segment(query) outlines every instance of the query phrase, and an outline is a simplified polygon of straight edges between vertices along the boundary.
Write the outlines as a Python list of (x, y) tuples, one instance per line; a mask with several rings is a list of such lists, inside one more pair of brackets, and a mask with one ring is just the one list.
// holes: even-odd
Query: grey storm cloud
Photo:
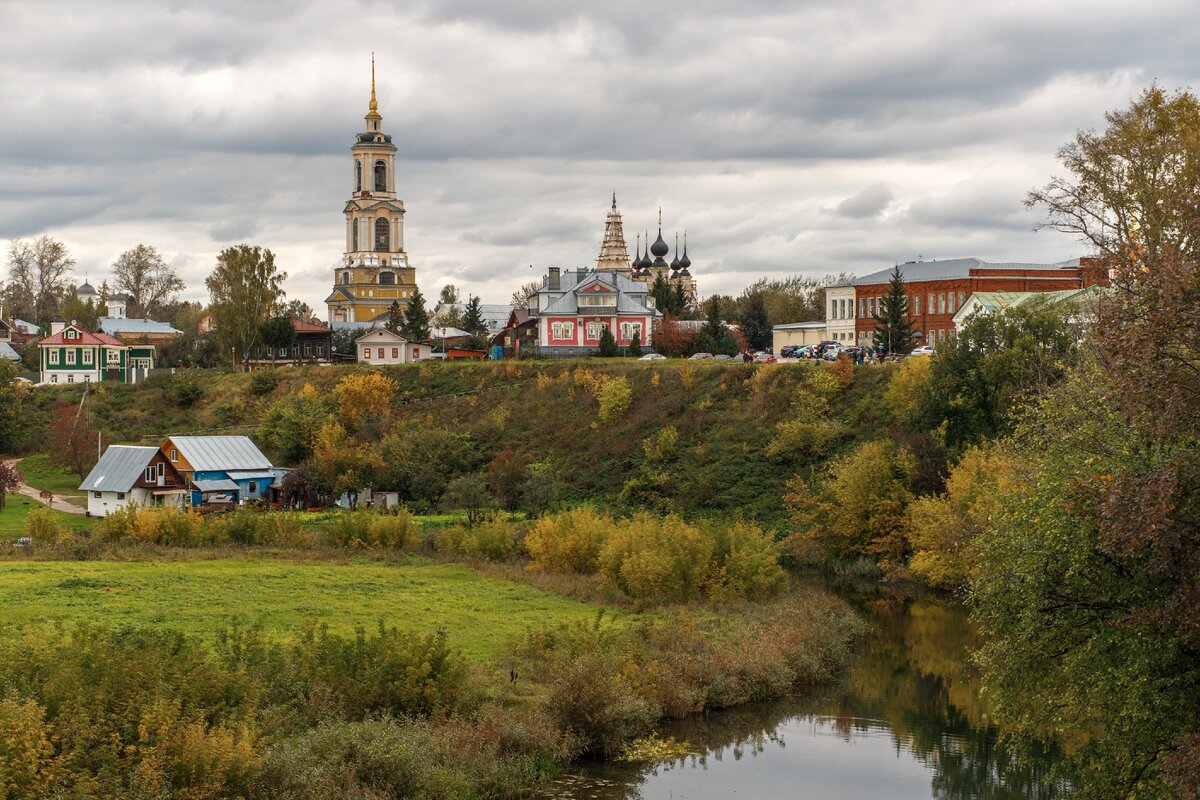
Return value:
[(894, 195), (889, 187), (884, 184), (877, 184), (866, 188), (838, 203), (834, 210), (837, 215), (854, 219), (860, 219), (878, 216), (883, 213), (893, 199)]
[(349, 146), (367, 108), (370, 51), (376, 52), (378, 93), (385, 127), (399, 145), (398, 182), (406, 207), (406, 246), (427, 295), (448, 281), (497, 302), (548, 264), (585, 266), (594, 260), (612, 190), (616, 189), (631, 250), (636, 232), (654, 230), (661, 205), (666, 239), (685, 231), (702, 293), (735, 292), (761, 275), (863, 273), (918, 256), (1060, 259), (1079, 252), (1078, 244), (1058, 234), (1032, 235), (1039, 214), (1022, 207), (1023, 193), (1055, 173), (1054, 150), (1080, 128), (1103, 126), (1103, 112), (1121, 107), (1154, 79), (1171, 89), (1197, 81), (1192, 37), (1200, 16), (1193, 2), (1164, 0), (1144, 14), (1122, 0), (964, 4), (955, 0), (809, 2), (805, 0), (567, 3), (556, 0), (441, 0), (401, 5), (372, 0), (205, 2), (66, 0), (53, 6), (0, 1), (5, 46), (0, 49), (0, 236), (50, 234), (66, 241), (82, 269), (101, 275), (120, 252), (141, 241), (155, 245), (179, 265), (195, 299), (220, 247), (249, 238), (274, 250), (289, 274), (288, 293), (319, 308), (344, 243), (342, 208), (351, 188)]

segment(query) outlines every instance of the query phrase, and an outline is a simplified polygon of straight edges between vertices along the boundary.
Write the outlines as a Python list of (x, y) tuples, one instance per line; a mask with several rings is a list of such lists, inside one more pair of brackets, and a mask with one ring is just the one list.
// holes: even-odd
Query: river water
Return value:
[(1053, 747), (1013, 754), (998, 742), (998, 730), (989, 723), (969, 654), (979, 644), (962, 606), (937, 600), (879, 601), (865, 602), (861, 608), (872, 624), (872, 633), (864, 640), (843, 681), (818, 693), (727, 711), (665, 725), (659, 733), (690, 744), (693, 755), (663, 764), (600, 763), (580, 765), (537, 796), (543, 800), (761, 800), (783, 798), (810, 800), (956, 800), (960, 798), (1048, 800), (1069, 795), (1069, 786), (1050, 775), (1059, 755)]

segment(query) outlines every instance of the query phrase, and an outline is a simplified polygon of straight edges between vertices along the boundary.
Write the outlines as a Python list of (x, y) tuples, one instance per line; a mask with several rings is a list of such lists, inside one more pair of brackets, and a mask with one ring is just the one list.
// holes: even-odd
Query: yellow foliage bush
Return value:
[(904, 360), (889, 382), (884, 394), (884, 405), (891, 410), (895, 422), (902, 424), (912, 419), (917, 412), (920, 393), (930, 380), (932, 358), (909, 358)]
[(74, 542), (74, 537), (64, 524), (55, 517), (55, 513), (51, 509), (40, 506), (30, 511), (26, 519), (25, 535), (29, 536), (38, 544), (59, 544), (70, 543)]
[(615, 420), (624, 414), (629, 408), (632, 397), (632, 389), (625, 376), (606, 381), (598, 396), (599, 402), (599, 416), (600, 420), (607, 423)]
[(596, 572), (599, 553), (613, 525), (610, 519), (586, 507), (540, 518), (530, 529), (525, 538), (525, 546), (533, 560), (532, 567), (537, 571), (589, 574)]
[(53, 778), (53, 750), (50, 740), (50, 725), (45, 721), (43, 708), (32, 700), (21, 700), (14, 696), (0, 697), (0, 798), (26, 798), (41, 797)]
[(629, 520), (616, 523), (598, 557), (599, 570), (603, 583), (623, 591), (643, 606), (661, 602), (686, 602), (699, 596), (708, 572), (714, 548), (713, 540), (697, 528), (672, 515), (661, 519), (639, 514)]
[(771, 458), (778, 461), (807, 460), (830, 455), (847, 433), (846, 427), (838, 420), (811, 418), (789, 419), (777, 424), (775, 432), (766, 449), (766, 454)]
[(1020, 490), (1024, 484), (1019, 478), (1020, 465), (1015, 455), (996, 444), (970, 448), (950, 471), (943, 494), (918, 498), (907, 509), (908, 535), (914, 551), (910, 563), (912, 570), (936, 587), (953, 588), (964, 586), (974, 575), (978, 565), (977, 536), (989, 527), (992, 516), (1000, 510), (1006, 496)]
[(658, 462), (668, 459), (675, 454), (678, 443), (678, 433), (675, 427), (669, 426), (662, 429), (656, 434), (646, 438), (643, 442), (643, 447), (647, 461)]
[(339, 382), (334, 389), (341, 417), (349, 426), (354, 427), (364, 420), (369, 418), (383, 415), (390, 409), (392, 400), (398, 389), (397, 383), (390, 378), (377, 372), (360, 372), (348, 375)]
[(447, 552), (494, 561), (506, 561), (512, 558), (519, 549), (521, 541), (521, 530), (518, 525), (502, 519), (495, 519), (476, 524), (472, 527), (460, 526), (450, 526), (437, 531), (434, 538), (434, 548), (441, 552)]

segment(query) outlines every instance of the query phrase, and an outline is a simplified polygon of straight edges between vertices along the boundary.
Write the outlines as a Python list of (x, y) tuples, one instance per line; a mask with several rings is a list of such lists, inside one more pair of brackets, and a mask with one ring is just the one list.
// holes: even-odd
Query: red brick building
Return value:
[[(953, 316), (973, 292), (1011, 291), (1036, 292), (1084, 288), (1094, 285), (1107, 285), (1107, 273), (1095, 259), (1076, 259), (1054, 264), (986, 262), (974, 257), (941, 261), (911, 262), (899, 265), (907, 289), (909, 314), (919, 344), (934, 344), (954, 334)], [(870, 345), (875, 325), (873, 318), (879, 307), (879, 299), (887, 293), (892, 268), (857, 278), (853, 283), (855, 294), (855, 330), (858, 345)]]

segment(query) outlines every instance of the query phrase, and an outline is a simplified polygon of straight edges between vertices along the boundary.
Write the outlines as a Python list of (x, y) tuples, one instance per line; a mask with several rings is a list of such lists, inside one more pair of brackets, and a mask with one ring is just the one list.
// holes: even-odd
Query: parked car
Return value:
[(648, 353), (641, 356), (638, 360), (644, 361), (665, 360), (666, 357), (660, 354), (656, 353)]
[(935, 350), (934, 346), (930, 345), (924, 345), (919, 347), (918, 347), (911, 351), (910, 355), (921, 356), (934, 354)]
[(777, 359), (774, 355), (767, 351), (761, 351), (753, 355), (753, 363), (777, 363)]
[(729, 361), (733, 360), (733, 356), (726, 354), (718, 354), (713, 356), (713, 360)]
[(709, 360), (713, 359), (713, 355), (711, 353), (701, 352), (697, 352), (690, 356), (689, 360)]

